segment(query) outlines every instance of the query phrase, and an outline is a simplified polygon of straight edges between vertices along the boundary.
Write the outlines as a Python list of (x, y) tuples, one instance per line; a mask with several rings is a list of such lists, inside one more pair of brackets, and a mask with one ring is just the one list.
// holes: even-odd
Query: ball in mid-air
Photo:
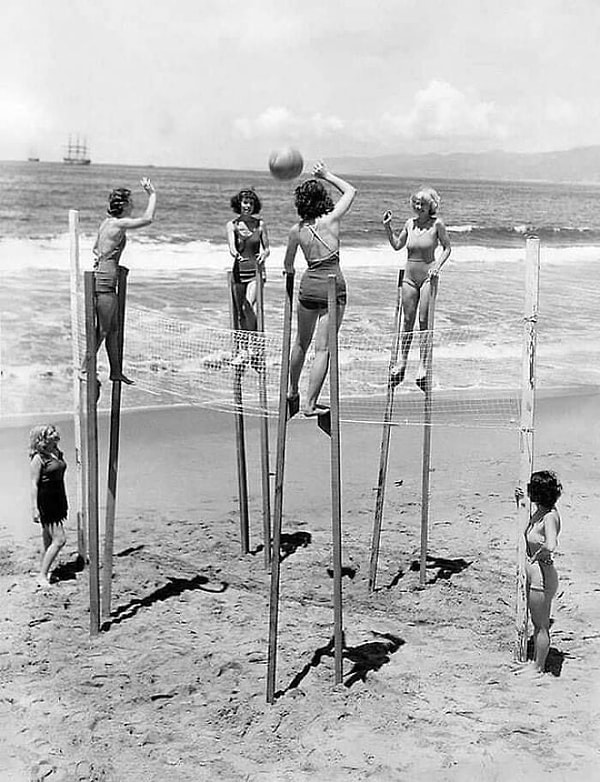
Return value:
[(296, 178), (302, 173), (304, 162), (301, 153), (296, 149), (290, 147), (278, 150), (272, 152), (269, 158), (269, 169), (274, 178), (281, 180), (290, 180)]

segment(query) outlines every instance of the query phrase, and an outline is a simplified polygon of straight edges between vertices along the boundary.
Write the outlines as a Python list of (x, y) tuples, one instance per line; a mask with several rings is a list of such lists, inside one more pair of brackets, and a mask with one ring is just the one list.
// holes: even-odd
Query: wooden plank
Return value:
[(339, 406), (339, 374), (337, 298), (336, 275), (328, 275), (328, 317), (330, 362), (329, 373), (331, 436), (330, 444), (332, 537), (333, 543), (333, 592), (334, 614), (334, 661), (335, 683), (340, 684), (343, 679), (343, 617), (342, 594), (342, 541), (341, 518), (341, 456)]
[(528, 624), (526, 582), (526, 548), (525, 531), (528, 524), (531, 511), (531, 505), (526, 492), (526, 488), (534, 468), (534, 439), (537, 325), (539, 301), (540, 243), (538, 236), (529, 236), (526, 240), (524, 318), (521, 379), (522, 385), (520, 432), (520, 450), (519, 481), (520, 487), (524, 494), (524, 501), (518, 504), (517, 517), (517, 540), (516, 597), (515, 618), (516, 634), (514, 654), (517, 661), (526, 662), (527, 656)]
[(277, 440), (275, 483), (274, 490), (273, 531), (271, 569), (268, 655), (267, 668), (267, 702), (273, 704), (275, 697), (279, 608), (280, 562), (285, 456), (288, 411), (288, 399), (292, 313), (293, 307), (294, 273), (286, 273), (282, 345), (282, 353), (279, 398)]
[(259, 375), (259, 401), (262, 412), (260, 423), (262, 504), (264, 553), (264, 567), (268, 571), (270, 567), (271, 557), (271, 519), (270, 486), (269, 430), (268, 412), (266, 348), (265, 342), (263, 337), (265, 328), (264, 315), (264, 280), (260, 267), (257, 273), (257, 330), (260, 341), (255, 348), (259, 353), (256, 365)]
[(383, 514), (388, 466), (391, 429), (391, 421), (393, 415), (395, 384), (390, 381), (391, 371), (397, 361), (402, 323), (402, 284), (404, 272), (402, 268), (399, 272), (394, 319), (394, 332), (390, 352), (387, 392), (381, 443), (376, 502), (370, 554), (368, 585), (369, 591), (375, 591)]
[[(107, 487), (105, 525), (104, 548), (102, 579), (102, 617), (105, 621), (110, 617), (112, 596), (112, 585), (116, 500), (118, 477), (121, 405), (121, 397), (122, 385), (121, 381), (113, 381), (112, 386)], [(118, 345), (118, 353), (119, 367), (122, 373), (127, 281), (128, 269), (119, 265), (118, 272), (118, 324), (119, 328)]]
[(100, 628), (99, 550), (98, 478), (98, 450), (97, 409), (98, 387), (96, 372), (96, 324), (95, 301), (95, 281), (93, 272), (85, 272), (84, 279), (85, 328), (86, 340), (86, 365), (85, 369), (86, 385), (86, 420), (87, 454), (88, 522), (89, 586), (90, 608), (90, 636), (98, 635)]
[(422, 471), (421, 531), (419, 580), (422, 587), (426, 584), (426, 567), (428, 547), (428, 537), (430, 498), (431, 441), (432, 409), (433, 359), (433, 338), (435, 307), (438, 285), (438, 277), (433, 277), (430, 281), (430, 294), (427, 329), (427, 344), (425, 386), (423, 442)]

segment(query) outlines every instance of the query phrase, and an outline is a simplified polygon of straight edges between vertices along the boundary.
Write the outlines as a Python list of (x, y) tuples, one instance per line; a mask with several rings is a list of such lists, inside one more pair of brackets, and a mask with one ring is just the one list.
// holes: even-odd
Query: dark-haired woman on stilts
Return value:
[(94, 247), (95, 300), (97, 321), (96, 336), (96, 351), (105, 339), (110, 368), (110, 380), (133, 384), (132, 380), (124, 376), (119, 358), (117, 281), (119, 261), (126, 243), (126, 231), (143, 227), (152, 223), (156, 205), (156, 194), (154, 186), (148, 178), (143, 178), (140, 183), (143, 189), (148, 195), (148, 202), (144, 214), (138, 218), (131, 217), (134, 205), (130, 189), (124, 188), (114, 189), (109, 196), (108, 215), (100, 225)]
[[(316, 328), (315, 357), (310, 373), (307, 398), (303, 408), (304, 415), (311, 416), (326, 412), (327, 408), (317, 403), (329, 367), (328, 326), (328, 276), (334, 273), (336, 278), (337, 323), (340, 327), (346, 304), (346, 284), (339, 265), (340, 221), (351, 207), (357, 192), (352, 185), (329, 171), (323, 162), (318, 162), (313, 169), (313, 179), (307, 180), (295, 189), (295, 204), (301, 220), (292, 227), (289, 235), (284, 264), (286, 272), (292, 273), (298, 246), (302, 250), (308, 266), (302, 277), (299, 290), (297, 312), (297, 337), (291, 353), (289, 399), (296, 409), (299, 393), (298, 385), (304, 362)], [(332, 184), (342, 195), (335, 205), (320, 179)]]

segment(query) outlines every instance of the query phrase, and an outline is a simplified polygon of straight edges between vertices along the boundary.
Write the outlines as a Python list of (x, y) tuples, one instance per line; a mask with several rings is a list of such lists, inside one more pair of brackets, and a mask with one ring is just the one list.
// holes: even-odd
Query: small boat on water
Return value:
[(35, 156), (30, 156), (27, 158), (27, 162), (35, 163), (39, 163), (40, 162), (40, 158)]
[(75, 143), (70, 135), (66, 154), (63, 158), (63, 163), (70, 165), (76, 165), (81, 166), (90, 165), (91, 161), (86, 140), (81, 141), (78, 135)]

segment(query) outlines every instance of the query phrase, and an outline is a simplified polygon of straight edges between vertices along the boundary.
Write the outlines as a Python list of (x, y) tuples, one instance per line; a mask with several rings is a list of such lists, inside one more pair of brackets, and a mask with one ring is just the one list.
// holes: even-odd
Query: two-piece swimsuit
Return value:
[[(298, 298), (300, 304), (309, 309), (319, 309), (328, 307), (328, 277), (335, 273), (336, 281), (336, 301), (338, 305), (345, 305), (347, 300), (346, 283), (339, 264), (339, 250), (333, 250), (320, 235), (313, 225), (305, 223), (303, 227), (307, 227), (311, 234), (311, 240), (308, 248), (303, 250), (308, 267), (301, 279)], [(308, 255), (311, 245), (316, 238), (330, 254), (325, 257), (318, 259), (309, 259)]]

